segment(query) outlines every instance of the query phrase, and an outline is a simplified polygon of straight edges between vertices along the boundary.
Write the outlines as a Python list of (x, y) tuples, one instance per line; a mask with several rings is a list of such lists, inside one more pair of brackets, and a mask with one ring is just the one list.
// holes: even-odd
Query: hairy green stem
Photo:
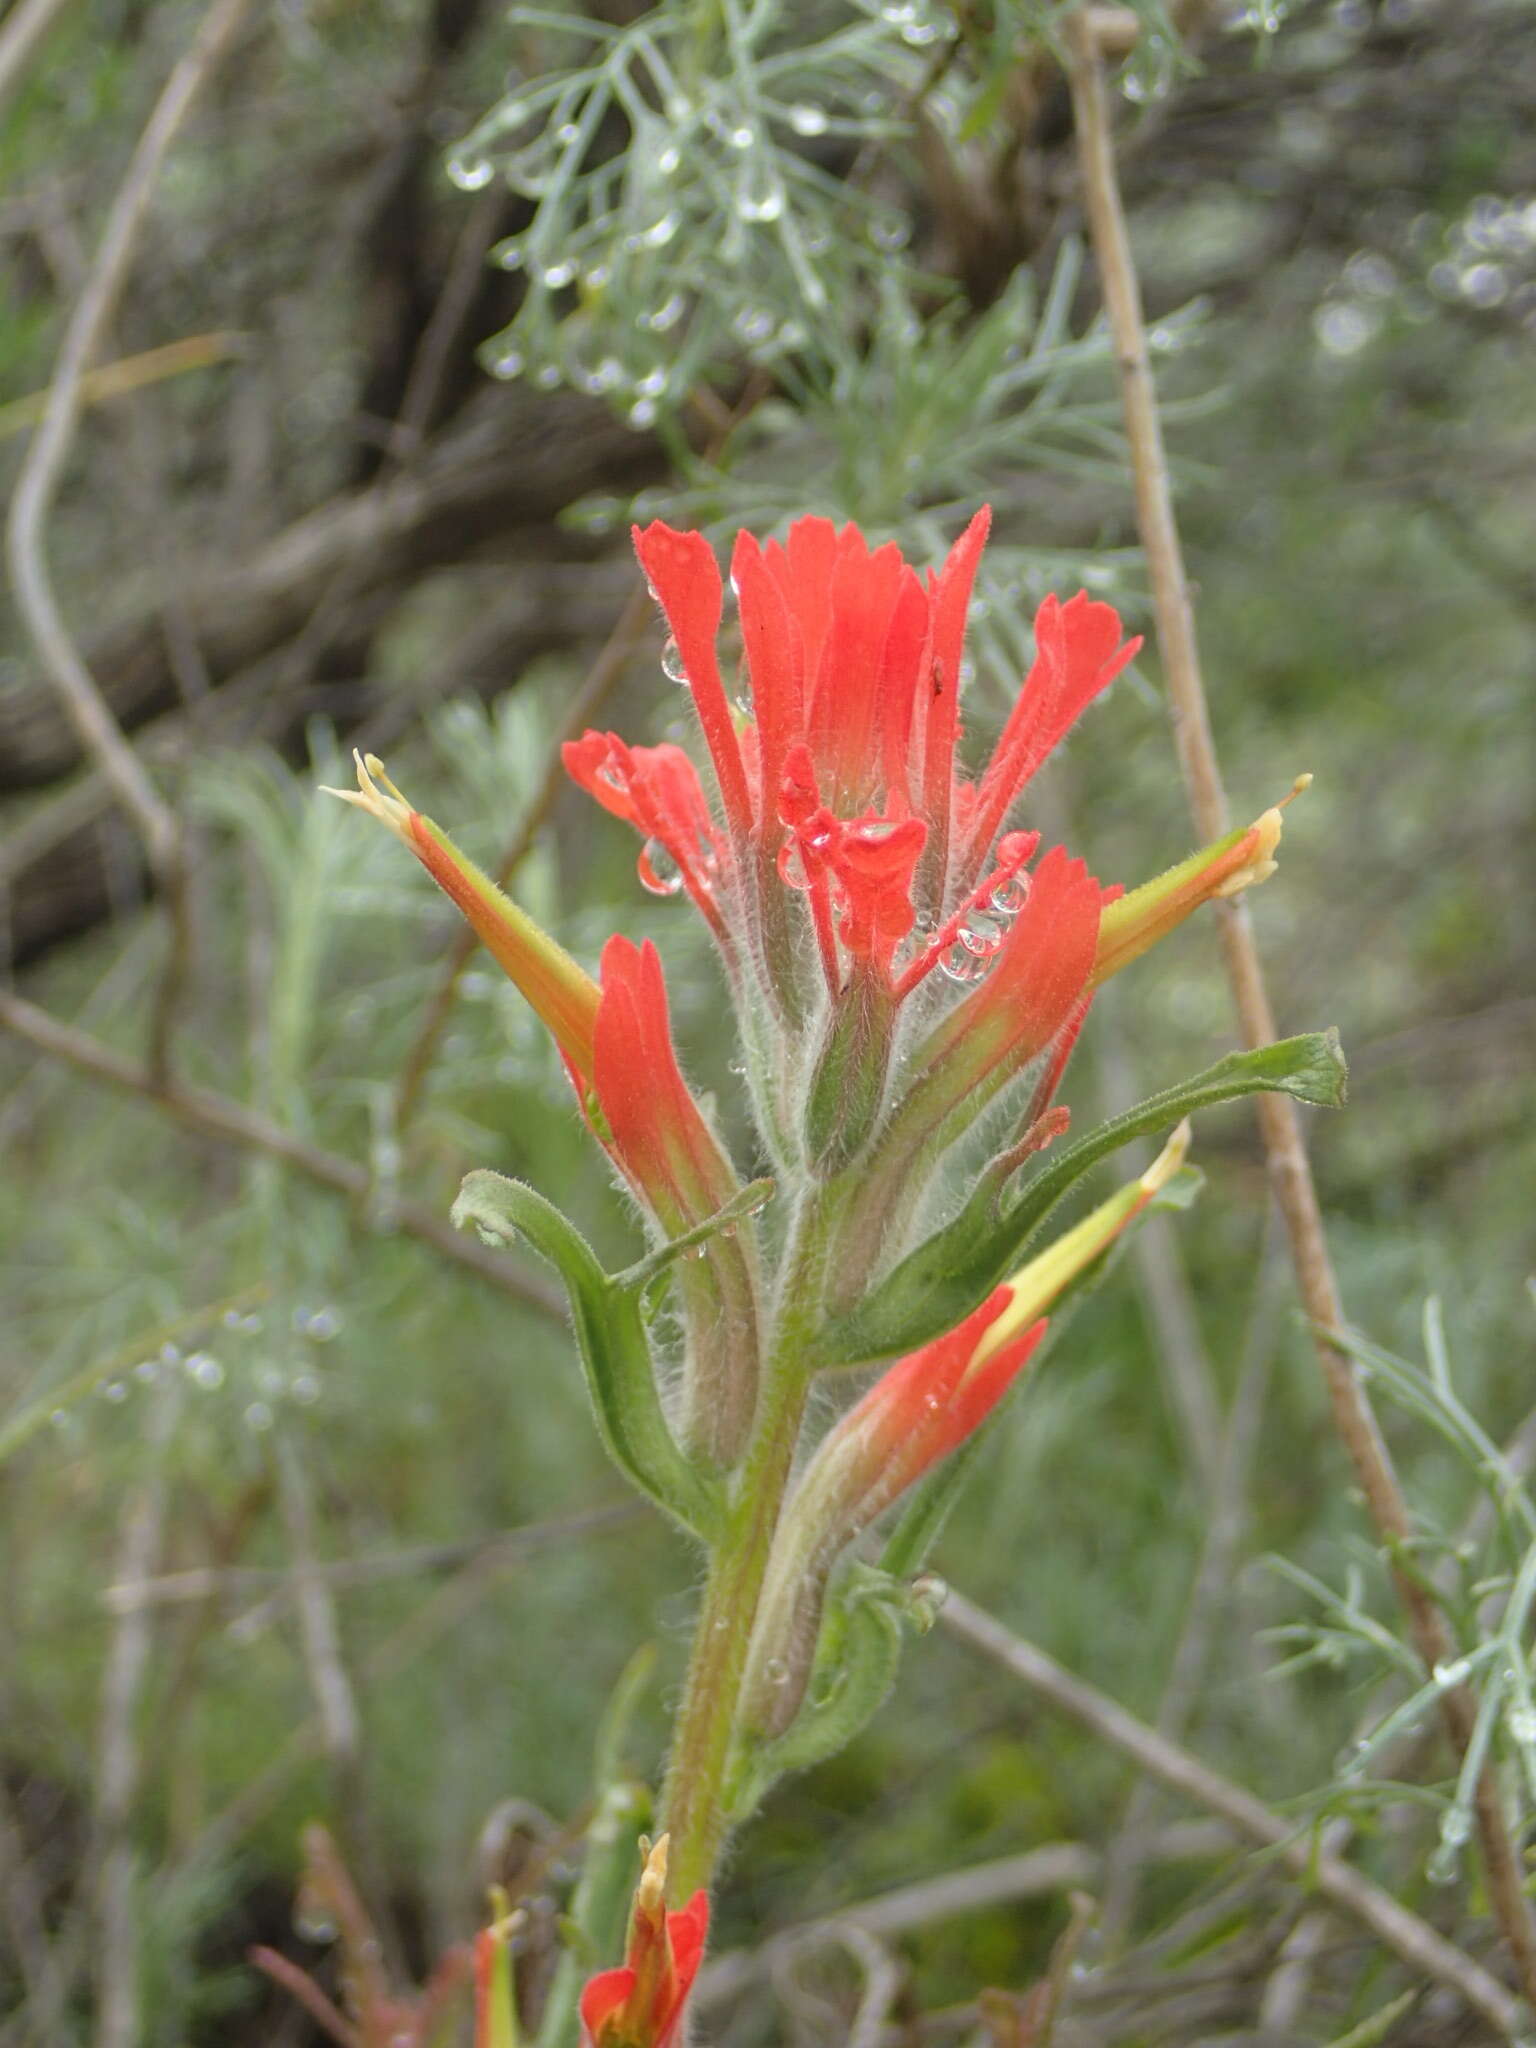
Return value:
[(743, 1462), (727, 1527), (713, 1555), (699, 1617), (662, 1800), (663, 1824), (670, 1837), (669, 1892), (679, 1902), (710, 1882), (727, 1833), (726, 1776), (747, 1654), (774, 1535), (801, 1428), (809, 1383), (807, 1363), (820, 1322), (823, 1268), (830, 1220), (824, 1194), (816, 1193), (797, 1220), (786, 1261), (774, 1333), (749, 1450)]

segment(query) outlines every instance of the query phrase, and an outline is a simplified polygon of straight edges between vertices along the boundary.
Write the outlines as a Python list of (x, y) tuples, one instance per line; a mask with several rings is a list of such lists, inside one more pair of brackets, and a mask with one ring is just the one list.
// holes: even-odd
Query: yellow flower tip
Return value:
[(365, 756), (354, 748), (357, 782), (357, 790), (344, 790), (323, 786), (322, 793), (329, 793), (363, 810), (385, 825), (403, 842), (415, 850), (415, 842), (409, 829), (412, 808), (388, 775), (379, 757), (370, 753)]
[(1313, 778), (1309, 772), (1296, 778), (1290, 791), (1279, 803), (1265, 811), (1248, 830), (1257, 835), (1249, 859), (1223, 881), (1213, 894), (1219, 898), (1231, 898), (1269, 878), (1278, 868), (1274, 856), (1282, 835), (1282, 811), (1311, 785)]
[(1160, 1192), (1179, 1171), (1185, 1162), (1191, 1141), (1191, 1126), (1187, 1117), (1174, 1129), (1158, 1157), (1140, 1177), (1139, 1186), (1144, 1195), (1150, 1197)]
[(663, 1910), (665, 1900), (668, 1866), (669, 1836), (663, 1833), (652, 1846), (646, 1837), (641, 1837), (641, 1852), (644, 1859), (644, 1866), (636, 1893), (636, 1908), (641, 1914), (653, 1916)]

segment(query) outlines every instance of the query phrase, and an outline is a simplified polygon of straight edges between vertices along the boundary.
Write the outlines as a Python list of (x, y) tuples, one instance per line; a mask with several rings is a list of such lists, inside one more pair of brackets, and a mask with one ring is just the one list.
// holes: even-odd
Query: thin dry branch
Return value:
[[(130, 1831), (141, 1766), (138, 1722), (152, 1639), (153, 1619), (145, 1610), (121, 1614), (114, 1629), (103, 1680), (96, 1777), (94, 1838), (90, 1864), (95, 1879), (97, 1928), (94, 1955), (97, 1983), (96, 2041), (99, 2048), (133, 2048), (139, 2037), (141, 1928), (137, 1909), (138, 1859)], [(161, 1547), (165, 1518), (168, 1452), (180, 1391), (170, 1383), (161, 1390), (151, 1418), (146, 1472), (124, 1507), (115, 1576), (139, 1579), (154, 1571)]]
[(95, 259), (66, 326), (42, 421), (24, 459), (7, 522), (7, 554), (18, 611), (36, 646), (41, 663), (81, 741), (133, 820), (166, 903), (171, 930), (167, 963), (151, 1027), (151, 1065), (163, 1073), (188, 955), (185, 853), (179, 821), (148, 776), (87, 666), (59, 607), (46, 555), (47, 525), (71, 449), (85, 394), (85, 380), (93, 358), (102, 346), (131, 267), (164, 159), (186, 116), (227, 52), (249, 9), (250, 0), (213, 0), (188, 50), (174, 68), (135, 149), (113, 202)]
[(69, 0), (19, 0), (0, 25), (0, 116), (23, 80), (26, 67), (37, 46), (69, 4)]
[[(1211, 841), (1229, 829), (1229, 812), (1210, 720), (1152, 373), (1139, 287), (1120, 195), (1102, 53), (1090, 12), (1078, 12), (1068, 22), (1068, 61), (1084, 201), (1117, 359), (1140, 531), (1152, 581), (1158, 641), (1189, 804), (1201, 839)], [(1284, 1222), (1301, 1301), (1314, 1330), (1316, 1352), (1339, 1434), (1392, 1567), (1399, 1597), (1426, 1670), (1453, 1654), (1450, 1632), (1430, 1590), (1400, 1563), (1413, 1534), (1411, 1516), (1355, 1363), (1327, 1334), (1343, 1327), (1344, 1316), (1295, 1103), (1277, 1092), (1255, 1100), (1275, 1196)], [(1536, 2007), (1536, 1931), (1490, 1767), (1479, 1778), (1476, 1801), (1478, 1843), (1492, 1903), (1528, 2001)], [(1273, 1041), (1278, 1032), (1245, 902), (1239, 899), (1216, 905), (1226, 965), (1243, 1044), (1251, 1050)], [(1477, 1715), (1477, 1700), (1465, 1686), (1441, 1693), (1442, 1717), (1458, 1755), (1465, 1753)]]
[(948, 1631), (981, 1652), (1132, 1760), (1145, 1772), (1227, 1822), (1240, 1837), (1274, 1853), (1300, 1880), (1372, 1933), (1414, 1971), (1453, 1990), (1507, 2040), (1519, 2040), (1526, 2015), (1521, 2001), (1477, 1962), (1361, 1873), (1326, 1852), (1319, 1853), (1305, 1824), (1286, 1819), (1245, 1788), (1224, 1777), (994, 1619), (952, 1590), (939, 1618)]
[[(0, 989), (0, 1025), (46, 1053), (95, 1078), (136, 1095), (190, 1129), (281, 1160), (319, 1184), (364, 1205), (374, 1191), (371, 1176), (365, 1167), (316, 1145), (227, 1097), (157, 1077), (147, 1065), (120, 1053), (23, 999)], [(563, 1297), (555, 1287), (510, 1257), (458, 1232), (434, 1210), (410, 1200), (396, 1200), (390, 1205), (390, 1225), (538, 1311), (558, 1320), (564, 1313)]]

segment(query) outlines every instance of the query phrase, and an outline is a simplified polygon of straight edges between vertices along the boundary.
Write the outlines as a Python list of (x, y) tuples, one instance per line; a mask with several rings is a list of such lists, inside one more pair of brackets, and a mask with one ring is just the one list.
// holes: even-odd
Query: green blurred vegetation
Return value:
[[(131, 1845), (145, 2044), (313, 2039), (240, 1960), (256, 1938), (317, 1960), (287, 1929), (302, 1822), (324, 1814), (410, 1969), (479, 1921), (478, 1835), (499, 1801), (529, 1802), (521, 1842), (580, 1820), (602, 1708), (638, 1641), (661, 1655), (630, 1740), (637, 1772), (655, 1772), (686, 1641), (695, 1563), (650, 1515), (583, 1519), (624, 1499), (598, 1448), (562, 1322), (391, 1228), (401, 1195), (445, 1215), (463, 1172), (485, 1165), (535, 1181), (618, 1262), (638, 1235), (580, 1127), (552, 1047), (482, 957), (470, 962), (410, 1127), (396, 1127), (397, 1088), (456, 933), (401, 849), (316, 795), (354, 739), (384, 733), (396, 779), (489, 866), (535, 797), (560, 726), (633, 575), (617, 538), (633, 505), (726, 530), (814, 509), (862, 518), (929, 559), (981, 495), (1000, 508), (975, 651), (974, 740), (1001, 714), (1041, 591), (1090, 581), (1147, 623), (1112, 385), (1081, 252), (1048, 45), (1019, 45), (1052, 9), (959, 10), (976, 35), (948, 134), (966, 188), (949, 193), (909, 97), (932, 52), (900, 32), (941, 10), (850, 9), (880, 60), (816, 189), (909, 225), (899, 248), (847, 250), (824, 333), (768, 347), (722, 315), (672, 385), (655, 439), (625, 393), (580, 392), (583, 333), (544, 338), (559, 390), (492, 382), (475, 357), (519, 311), (517, 274), (481, 269), (495, 240), (528, 230), (539, 195), (458, 191), (442, 163), (541, 45), (488, 10), (399, 0), (367, 10), (291, 5), (256, 26), (173, 153), (115, 338), (120, 353), (215, 328), (247, 336), (242, 358), (89, 413), (50, 545), (67, 612), (99, 656), (147, 613), (174, 644), (206, 567), (229, 572), (316, 509), (429, 461), (468, 420), (512, 476), (536, 439), (571, 436), (570, 492), (435, 549), (389, 591), (336, 589), (202, 701), (185, 686), (141, 736), (193, 834), (195, 955), (176, 1040), (178, 1070), (372, 1172), (362, 1205), (0, 1040), (0, 1431), (20, 1435), (1, 1472), (0, 1771), (11, 1917), (0, 1939), (0, 2039), (38, 2042), (22, 1900), (72, 1972), (57, 2044), (93, 2039), (90, 1897), (105, 1846)], [(1513, 6), (1300, 6), (1263, 28), (1201, 18), (1186, 67), (1139, 59), (1127, 105), (1126, 172), (1160, 358), (1218, 738), (1239, 816), (1315, 771), (1254, 914), (1284, 1031), (1338, 1025), (1352, 1063), (1352, 1107), (1308, 1127), (1349, 1316), (1377, 1343), (1418, 1359), (1424, 1298), (1441, 1297), (1461, 1398), (1500, 1442), (1531, 1412), (1531, 1191), (1536, 1175), (1531, 365), (1536, 329), (1536, 62)], [(1251, 1115), (1239, 1104), (1199, 1123), (1205, 1197), (1150, 1257), (1179, 1262), (1222, 1410), (1252, 1407), (1239, 1530), (1185, 1740), (1298, 1817), (1324, 1810), (1382, 1673), (1362, 1652), (1287, 1671), (1266, 1627), (1319, 1621), (1318, 1603), (1262, 1562), (1276, 1552), (1398, 1626), (1292, 1302)], [(1170, 1389), (1145, 1267), (1126, 1260), (1002, 1418), (937, 1561), (953, 1584), (1137, 1712), (1155, 1718), (1213, 1506)], [(1115, 1843), (1131, 1767), (938, 1630), (907, 1657), (895, 1699), (846, 1755), (778, 1791), (728, 1871), (717, 1922), (725, 1948), (882, 1890), (1050, 1842)], [(0, 128), (0, 402), (41, 388), (103, 208), (196, 9), (97, 1), (62, 10)], [(628, 834), (566, 793), (517, 874), (516, 895), (589, 963), (611, 929), (658, 938), (691, 1075), (731, 1100), (714, 962), (686, 910), (639, 891)], [(1034, 819), (1112, 878), (1141, 879), (1191, 843), (1155, 662), (1145, 655), (1041, 777)], [(1086, 1121), (1220, 1057), (1233, 1032), (1212, 930), (1195, 924), (1108, 991), (1066, 1090)], [(124, 823), (90, 812), (112, 887), (17, 951), (21, 994), (140, 1057), (164, 940)], [(41, 683), (19, 620), (0, 622), (1, 871), (18, 930), (79, 852), (54, 821), (88, 772), (21, 770)], [(1060, 1893), (937, 1922), (902, 1943), (916, 2013), (1038, 1976), (1068, 1912)], [(108, 1597), (150, 1513), (152, 1574), (219, 1574), (150, 1605), (130, 1813), (102, 1813), (101, 1726), (127, 1596)], [(1477, 1887), (1429, 1882), (1438, 1811), (1386, 1796), (1357, 1853), (1469, 1948), (1488, 1945)], [(315, 1557), (402, 1563), (333, 1592), (360, 1727), (355, 1745), (325, 1738), (298, 1570)], [(1479, 1494), (1473, 1462), (1382, 1396), (1389, 1441), (1425, 1532), (1457, 1531)], [(1254, 1930), (1237, 1857), (1149, 1865), (1129, 1950), (1235, 1883), (1232, 1942)], [(468, 295), (419, 445), (381, 456), (423, 333), (454, 280)], [(1326, 1959), (1297, 2039), (1329, 2041), (1403, 1981), (1352, 1953)], [(632, 739), (678, 736), (679, 706), (649, 638), (600, 718)], [(489, 681), (457, 652), (511, 591), (528, 596), (515, 662)], [(734, 2046), (793, 2037), (766, 1996), (703, 2031)], [(757, 409), (723, 444), (685, 403), (691, 379)], [(558, 1843), (529, 1950), (547, 1954), (568, 1844)], [(537, 1548), (497, 1554), (500, 1532), (549, 1523)], [(1177, 2039), (1154, 2018), (1089, 2039)], [(586, 293), (567, 318), (618, 317)]]

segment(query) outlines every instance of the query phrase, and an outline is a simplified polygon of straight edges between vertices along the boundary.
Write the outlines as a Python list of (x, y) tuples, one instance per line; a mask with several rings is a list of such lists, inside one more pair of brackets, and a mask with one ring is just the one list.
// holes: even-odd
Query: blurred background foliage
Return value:
[[(307, 2042), (309, 2023), (243, 1965), (257, 1938), (326, 1968), (290, 1917), (302, 1821), (333, 1824), (403, 1969), (474, 1927), (486, 1876), (523, 1874), (532, 1972), (549, 1949), (604, 1703), (638, 1641), (661, 1649), (630, 1761), (655, 1767), (692, 1607), (692, 1561), (606, 1471), (545, 1279), (520, 1299), (398, 1224), (403, 1201), (443, 1218), (462, 1172), (486, 1164), (537, 1182), (620, 1261), (636, 1233), (580, 1132), (556, 1058), (510, 989), (474, 958), (427, 1038), (455, 930), (401, 850), (313, 794), (362, 743), (487, 866), (537, 817), (515, 892), (589, 962), (612, 928), (657, 936), (693, 1074), (731, 1102), (714, 965), (684, 909), (641, 893), (626, 832), (546, 784), (552, 750), (607, 641), (599, 722), (650, 739), (683, 731), (622, 536), (631, 515), (764, 528), (808, 508), (856, 518), (932, 560), (978, 500), (999, 510), (971, 647), (977, 737), (1007, 702), (1042, 592), (1088, 585), (1146, 624), (1144, 587), (1047, 3), (493, 7), (476, 0), (287, 1), (251, 18), (169, 159), (112, 335), (114, 361), (192, 337), (196, 364), (88, 410), (48, 544), (66, 611), (104, 693), (191, 834), (193, 963), (175, 1034), (176, 1072), (366, 1171), (360, 1198), (1, 1038), (0, 1585), (0, 2040), (43, 2043)], [(1121, 142), (1227, 779), (1244, 818), (1316, 771), (1255, 914), (1285, 1030), (1338, 1024), (1352, 1060), (1353, 1107), (1310, 1128), (1349, 1314), (1380, 1347), (1422, 1361), (1424, 1298), (1439, 1296), (1460, 1399), (1503, 1442), (1530, 1412), (1533, 952), (1536, 41), (1516, 0), (1148, 5), (1120, 83)], [(1413, 1687), (1376, 1640), (1397, 1624), (1296, 1319), (1250, 1115), (1233, 1107), (1199, 1125), (1205, 1199), (1127, 1259), (1003, 1420), (938, 1561), (954, 1584), (1143, 1715), (1156, 1717), (1204, 1546), (1219, 1541), (1181, 1733), (1203, 1756), (1303, 1817), (1346, 1797), (1339, 1753)], [(1130, 1767), (938, 1631), (908, 1658), (896, 1699), (843, 1758), (779, 1790), (728, 1873), (717, 1922), (727, 1947), (886, 1889), (1058, 1841), (1121, 1852)], [(114, 184), (199, 11), (179, 0), (72, 0), (0, 87), (0, 477), (12, 487)], [(0, 612), (0, 929), (17, 993), (139, 1059), (166, 941), (133, 832), (80, 752), (15, 613)], [(1141, 2004), (1082, 2021), (1090, 2041), (1214, 2039), (1253, 2022), (1290, 1906), (1210, 1848), (1152, 1863), (1094, 1964), (1143, 1971)], [(1036, 819), (1110, 878), (1140, 879), (1190, 844), (1155, 661), (1145, 655), (1041, 778)], [(1213, 932), (1197, 924), (1100, 1002), (1067, 1091), (1084, 1122), (1218, 1058), (1232, 1038)], [(1067, 1916), (1060, 1889), (923, 1925), (902, 1942), (910, 2023), (1038, 1975)], [(1428, 1741), (1407, 1791), (1365, 1800), (1364, 1859), (1470, 1947), (1486, 1938), (1476, 1886), (1431, 1860), (1451, 1766)], [(1378, 1384), (1431, 1562), (1492, 1480), (1432, 1396), (1401, 1411), (1398, 1366)], [(843, 2040), (852, 1985), (818, 1977), (711, 2009), (710, 2039)], [(1290, 2039), (1340, 2037), (1404, 1981), (1350, 1938), (1327, 1950)], [(109, 1872), (135, 1928), (140, 2017), (114, 2035), (100, 1922)], [(1517, 1569), (1455, 1551), (1464, 1628), (1478, 1641), (1477, 1575)], [(1429, 1999), (1389, 2039), (1468, 2039)], [(1237, 1447), (1219, 1477), (1210, 1421)]]

